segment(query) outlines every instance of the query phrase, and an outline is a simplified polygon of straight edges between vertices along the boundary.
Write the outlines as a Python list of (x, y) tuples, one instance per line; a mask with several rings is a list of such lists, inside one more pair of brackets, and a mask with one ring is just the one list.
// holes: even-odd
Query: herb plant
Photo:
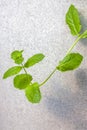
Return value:
[[(32, 103), (39, 103), (41, 99), (41, 96), (40, 87), (46, 83), (51, 77), (55, 72), (55, 71), (59, 71), (64, 72), (76, 69), (77, 68), (78, 68), (81, 63), (83, 59), (83, 56), (79, 53), (72, 53), (72, 50), (77, 43), (80, 39), (87, 38), (87, 30), (85, 30), (82, 34), (81, 32), (82, 24), (81, 26), (78, 10), (73, 6), (75, 5), (71, 5), (68, 10), (66, 14), (66, 23), (68, 24), (70, 31), (72, 35), (77, 36), (76, 40), (74, 42), (67, 52), (65, 56), (59, 63), (52, 72), (43, 82), (39, 84), (38, 82), (33, 82), (33, 78), (32, 78), (31, 74), (28, 74), (26, 69), (29, 68), (43, 60), (45, 56), (42, 54), (41, 53), (37, 54), (36, 54), (31, 57), (24, 63), (24, 59), (22, 55), (23, 51), (24, 50), (18, 51), (20, 50), (16, 50), (11, 53), (11, 57), (17, 65), (12, 67), (5, 72), (3, 76), (4, 80), (5, 79), (11, 76), (16, 75), (14, 78), (13, 83), (15, 88), (26, 91), (25, 92), (25, 94), (29, 102), (30, 101)], [(24, 70), (24, 73), (20, 74), (17, 74), (22, 70)]]

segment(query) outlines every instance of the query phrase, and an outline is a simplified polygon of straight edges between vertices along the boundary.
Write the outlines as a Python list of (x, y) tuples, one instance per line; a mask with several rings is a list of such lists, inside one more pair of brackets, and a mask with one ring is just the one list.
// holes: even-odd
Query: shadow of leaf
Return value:
[[(81, 33), (85, 31), (86, 29), (87, 31), (87, 18), (83, 16), (84, 15), (80, 13), (80, 19), (82, 27), (81, 32)], [(87, 46), (87, 39), (81, 39), (81, 43), (85, 46)]]
[(77, 70), (75, 74), (77, 82), (78, 85), (80, 90), (82, 90), (82, 93), (86, 95), (85, 96), (87, 95), (87, 69), (81, 69)]
[[(73, 125), (75, 129), (76, 130), (85, 130), (87, 129), (87, 125), (85, 116), (87, 113), (87, 87), (86, 89), (87, 83), (87, 73), (85, 71), (87, 70), (78, 70), (75, 75), (78, 83), (76, 84), (80, 86), (78, 91), (77, 93), (73, 93), (69, 88), (65, 88), (65, 86), (61, 86), (58, 82), (52, 87), (54, 92), (53, 95), (46, 97), (45, 104), (45, 105), (51, 114), (52, 114), (59, 119), (63, 120), (63, 121), (65, 120), (70, 123), (70, 121)], [(80, 90), (81, 88), (83, 93), (80, 93)], [(84, 95), (85, 92), (85, 97)], [(83, 85), (83, 89), (82, 87)]]

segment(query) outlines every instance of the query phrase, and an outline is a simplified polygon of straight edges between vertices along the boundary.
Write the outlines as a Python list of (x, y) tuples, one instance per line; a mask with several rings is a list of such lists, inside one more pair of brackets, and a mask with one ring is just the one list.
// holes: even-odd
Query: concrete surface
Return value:
[(28, 0), (0, 0), (0, 130), (87, 130), (87, 40), (80, 41), (74, 51), (79, 51), (84, 57), (83, 63), (81, 64), (80, 68), (72, 72), (63, 73), (57, 72), (55, 74), (41, 89), (42, 95), (43, 96), (42, 101), (38, 104), (32, 104), (27, 101), (24, 95), (23, 91), (16, 90), (13, 86), (12, 81), (12, 77), (6, 80), (2, 80), (3, 73), (14, 64), (12, 60), (10, 60), (10, 54), (13, 50), (18, 49), (24, 49), (24, 53), (25, 59), (32, 55), (36, 53), (42, 52), (46, 55), (45, 59), (39, 64), (33, 67), (29, 71), (34, 77), (34, 81), (42, 82), (45, 78), (54, 68), (57, 63), (65, 54), (67, 50), (75, 39), (75, 37), (71, 36), (70, 32), (65, 22), (65, 14), (70, 4), (74, 4), (78, 8), (83, 26), (83, 31), (86, 27), (87, 30), (87, 0)]

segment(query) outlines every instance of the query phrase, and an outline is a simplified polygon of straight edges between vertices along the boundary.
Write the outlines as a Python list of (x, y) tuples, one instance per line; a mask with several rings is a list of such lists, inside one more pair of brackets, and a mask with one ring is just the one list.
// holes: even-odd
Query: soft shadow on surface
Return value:
[(81, 13), (80, 14), (80, 19), (82, 27), (81, 32), (85, 32), (83, 31), (87, 30), (87, 17), (85, 16)]
[[(86, 17), (81, 14), (80, 15), (81, 24), (82, 26), (81, 33), (85, 31), (86, 29), (87, 31), (87, 17)], [(87, 46), (87, 39), (81, 39), (82, 44), (84, 44), (84, 46)]]
[(81, 121), (82, 119), (81, 123), (79, 120), (77, 128), (79, 128), (79, 130), (87, 130), (87, 68), (85, 69), (78, 69), (75, 74), (77, 82), (77, 84), (79, 87), (79, 92), (80, 90), (79, 96), (79, 100), (78, 104), (80, 113), (78, 114), (82, 114), (81, 115), (80, 119), (82, 117)]
[[(63, 97), (65, 96), (59, 97), (60, 96), (54, 97), (56, 96), (52, 97), (54, 96), (49, 96), (48, 98), (47, 96), (46, 102), (46, 106), (50, 112), (54, 114), (54, 116), (58, 117), (59, 118), (60, 117), (62, 119), (67, 118), (67, 119), (71, 118), (71, 113), (73, 113), (73, 103), (70, 102), (70, 101), (72, 97), (69, 97), (69, 100), (68, 97)], [(64, 92), (62, 94), (62, 90), (59, 90), (59, 93), (57, 93), (58, 95), (60, 92), (63, 96)], [(66, 96), (66, 92), (65, 90), (65, 94)]]
[(79, 69), (78, 72), (77, 70), (75, 75), (77, 80), (77, 85), (78, 83), (79, 89), (83, 92), (81, 93), (85, 94), (86, 97), (87, 93), (87, 69)]
[[(53, 96), (55, 95), (52, 96), (52, 95), (46, 98), (45, 104), (50, 113), (52, 114), (58, 118), (62, 120), (65, 120), (70, 123), (73, 124), (73, 125), (75, 129), (76, 130), (87, 130), (87, 120), (85, 118), (85, 112), (87, 115), (87, 103), (85, 99), (87, 98), (86, 94), (85, 96), (79, 93), (79, 92), (76, 94), (74, 94), (70, 91), (66, 92), (68, 91), (64, 89), (59, 89), (57, 90), (59, 91), (55, 90), (58, 96), (57, 97)], [(56, 88), (59, 86), (55, 86)], [(61, 96), (58, 95), (63, 95)]]
[[(66, 88), (64, 87), (66, 86), (61, 86), (58, 82), (51, 88), (55, 89), (52, 91), (54, 91), (53, 95), (52, 95), (48, 97), (46, 97), (45, 103), (45, 107), (47, 107), (47, 108), (51, 114), (52, 114), (58, 118), (58, 119), (65, 120), (69, 123), (73, 124), (74, 128), (74, 130), (87, 130), (87, 117), (86, 119), (87, 111), (87, 70), (83, 70), (81, 69), (77, 71), (76, 72), (75, 77), (76, 75), (77, 84), (79, 87), (78, 91), (77, 93), (73, 93), (70, 89)], [(73, 83), (72, 81), (71, 85)]]

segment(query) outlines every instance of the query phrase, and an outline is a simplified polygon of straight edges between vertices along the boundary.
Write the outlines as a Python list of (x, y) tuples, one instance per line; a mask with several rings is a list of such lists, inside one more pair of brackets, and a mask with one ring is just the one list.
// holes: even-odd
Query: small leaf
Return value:
[(82, 35), (81, 33), (81, 38), (87, 38), (87, 29), (85, 32), (84, 31)]
[(14, 61), (17, 57), (23, 56), (22, 55), (23, 50), (19, 51), (20, 50), (16, 50), (11, 53), (11, 57)]
[(22, 54), (23, 50), (20, 51), (16, 50), (11, 53), (11, 57), (15, 62), (17, 64), (21, 64), (23, 62), (24, 58), (23, 59)]
[(32, 76), (28, 74), (19, 74), (21, 75), (17, 75), (14, 79), (14, 86), (19, 89), (25, 89), (30, 83), (32, 79)]
[(79, 68), (79, 66), (81, 63), (83, 59), (83, 56), (81, 54), (77, 53), (69, 53), (71, 54), (66, 55), (62, 61), (60, 61), (58, 66), (57, 67), (58, 70), (62, 71), (62, 72), (76, 69), (78, 66)]
[(22, 57), (18, 57), (15, 61), (16, 64), (21, 64), (24, 60), (24, 58)]
[(29, 58), (25, 64), (25, 65), (23, 66), (27, 68), (32, 66), (41, 61), (42, 61), (45, 56), (43, 54), (39, 53), (40, 54), (36, 54)]
[(3, 77), (4, 79), (14, 75), (19, 73), (22, 69), (22, 67), (20, 66), (15, 66), (9, 69), (5, 72)]
[(66, 22), (68, 25), (71, 31), (71, 34), (74, 35), (78, 35), (81, 30), (81, 26), (79, 17), (78, 10), (73, 6), (75, 5), (71, 5), (69, 8), (68, 12), (66, 14)]
[(25, 90), (25, 94), (28, 100), (32, 103), (39, 103), (41, 99), (41, 93), (39, 88), (39, 84), (37, 83), (33, 83), (33, 84), (28, 86)]

